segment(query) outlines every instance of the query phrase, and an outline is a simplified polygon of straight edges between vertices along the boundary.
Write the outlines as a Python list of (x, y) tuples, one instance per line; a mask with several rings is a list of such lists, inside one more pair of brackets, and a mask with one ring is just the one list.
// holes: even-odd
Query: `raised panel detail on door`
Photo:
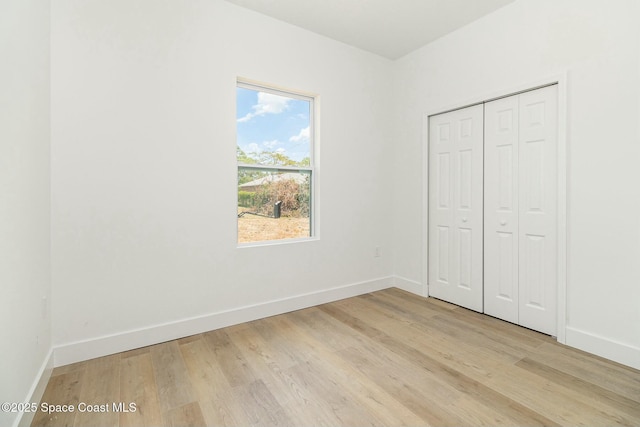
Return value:
[(473, 172), (472, 163), (473, 160), (472, 155), (472, 150), (462, 150), (459, 154), (459, 208), (462, 209), (470, 209), (472, 206), (472, 195), (473, 187), (472, 176)]
[(515, 208), (514, 191), (514, 160), (518, 160), (514, 152), (514, 146), (510, 144), (496, 146), (498, 166), (497, 164), (498, 182), (497, 181), (498, 201), (497, 210), (503, 212), (513, 212)]
[(506, 301), (511, 304), (517, 304), (518, 287), (514, 285), (514, 276), (517, 269), (517, 254), (514, 250), (516, 247), (513, 233), (509, 232), (497, 232), (497, 242), (498, 250), (496, 254), (498, 258), (496, 279), (497, 281), (497, 291), (495, 297)]
[(552, 335), (556, 335), (557, 241), (557, 86), (552, 86), (519, 94), (520, 122), (520, 166), (519, 183), (520, 187), (519, 262), (520, 299), (519, 304), (519, 324)]
[(437, 281), (444, 285), (448, 285), (449, 281), (449, 244), (450, 240), (449, 235), (449, 227), (442, 226), (438, 226), (437, 231), (437, 253), (435, 256), (438, 261), (437, 266)]
[(458, 233), (458, 245), (460, 253), (459, 255), (460, 263), (460, 277), (458, 286), (468, 290), (471, 289), (472, 283), (473, 262), (472, 245), (472, 230), (463, 228), (459, 228)]
[(479, 105), (430, 117), (429, 124), (429, 295), (478, 311), (483, 311), (482, 295), (483, 291), (482, 233), (483, 151), (482, 145), (483, 135), (483, 105)]
[(545, 268), (544, 257), (545, 259), (545, 236), (525, 235), (522, 247), (522, 281), (521, 285), (522, 289), (521, 304), (530, 308), (544, 310), (545, 308), (545, 288), (544, 284)]
[(543, 212), (544, 191), (545, 141), (541, 140), (534, 140), (532, 141), (525, 141), (521, 148), (521, 172), (523, 179), (521, 190), (523, 196), (521, 198), (523, 210), (529, 213), (538, 212)]
[(519, 108), (518, 95), (493, 101), (485, 104), (484, 156), (485, 179), (484, 196), (484, 307), (485, 313), (514, 323), (518, 322), (519, 287), (518, 282), (518, 198)]
[(440, 209), (450, 209), (450, 199), (451, 195), (450, 188), (450, 153), (440, 153), (438, 157), (437, 171), (434, 178), (437, 180), (438, 194), (438, 205)]

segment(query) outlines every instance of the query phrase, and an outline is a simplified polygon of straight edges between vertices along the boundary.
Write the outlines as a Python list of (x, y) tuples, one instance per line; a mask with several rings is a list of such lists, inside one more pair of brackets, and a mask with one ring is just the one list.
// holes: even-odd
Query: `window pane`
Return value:
[(265, 169), (238, 167), (238, 242), (242, 243), (307, 237), (311, 236), (310, 216), (311, 208), (311, 171), (300, 171)]
[(310, 134), (310, 113), (311, 101), (303, 100), (241, 87), (237, 87), (237, 159), (240, 164), (250, 164), (280, 166), (310, 166), (311, 149)]

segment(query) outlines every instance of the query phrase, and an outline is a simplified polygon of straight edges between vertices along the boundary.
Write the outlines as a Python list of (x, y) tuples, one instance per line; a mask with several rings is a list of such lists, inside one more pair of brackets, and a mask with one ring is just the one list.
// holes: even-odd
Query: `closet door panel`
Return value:
[(518, 207), (519, 97), (516, 95), (494, 101), (485, 104), (484, 155), (485, 175), (484, 212), (484, 307), (485, 313), (518, 324), (519, 286), (518, 243), (518, 227), (519, 211)]
[(455, 274), (453, 254), (453, 205), (453, 186), (452, 186), (454, 167), (452, 159), (454, 154), (454, 117), (450, 115), (441, 115), (430, 118), (430, 125), (429, 146), (430, 150), (429, 163), (429, 236), (429, 285), (441, 289), (441, 293), (447, 293), (446, 289), (456, 280), (451, 274)]
[(483, 146), (483, 134), (484, 122), (483, 105), (479, 105), (459, 110), (458, 166), (459, 177), (457, 181), (455, 222), (457, 226), (456, 230), (460, 257), (460, 276), (457, 284), (459, 289), (457, 298), (463, 306), (482, 312), (483, 308), (483, 242)]
[(429, 295), (478, 311), (483, 310), (482, 218), (483, 157), (482, 153), (483, 125), (483, 107), (479, 105), (447, 113), (430, 117), (429, 130), (429, 233)]
[(557, 86), (551, 86), (533, 91), (524, 93), (519, 96), (520, 124), (519, 212), (520, 216), (519, 239), (519, 282), (520, 286), (519, 305), (519, 324), (552, 335), (556, 335), (557, 240)]

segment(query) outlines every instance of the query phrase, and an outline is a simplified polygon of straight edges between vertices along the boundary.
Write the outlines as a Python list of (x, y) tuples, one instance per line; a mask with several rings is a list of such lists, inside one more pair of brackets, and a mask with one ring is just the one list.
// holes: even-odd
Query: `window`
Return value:
[(246, 83), (238, 82), (236, 90), (237, 112), (237, 173), (238, 195), (237, 199), (238, 243), (245, 243), (307, 238), (313, 236), (313, 133), (313, 110), (314, 98)]

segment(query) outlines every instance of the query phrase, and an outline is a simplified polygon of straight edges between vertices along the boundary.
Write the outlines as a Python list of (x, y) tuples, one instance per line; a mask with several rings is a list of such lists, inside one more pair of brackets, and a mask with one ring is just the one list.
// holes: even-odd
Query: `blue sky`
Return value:
[(310, 102), (238, 87), (237, 92), (237, 144), (246, 154), (264, 152), (280, 152), (297, 161), (310, 156), (309, 129)]

